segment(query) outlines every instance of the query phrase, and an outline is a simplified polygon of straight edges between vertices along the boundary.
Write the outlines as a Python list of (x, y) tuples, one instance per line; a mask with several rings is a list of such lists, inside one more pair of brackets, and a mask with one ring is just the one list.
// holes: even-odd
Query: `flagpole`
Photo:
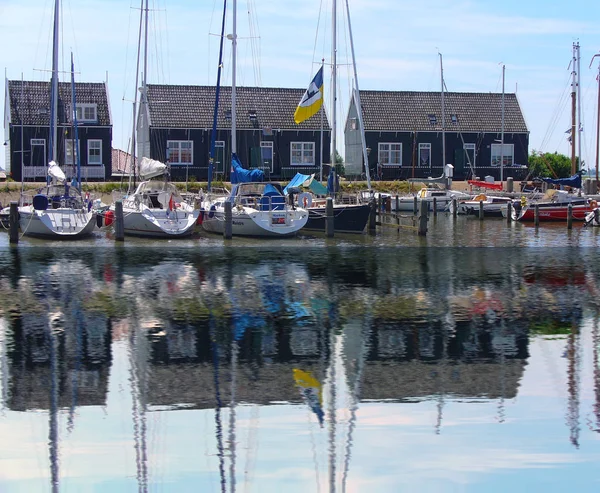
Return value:
[[(323, 148), (324, 126), (324, 105), (322, 101), (320, 110), (321, 116), (321, 124), (320, 147), (320, 176), (319, 181), (323, 182)], [(322, 65), (321, 69), (323, 74), (324, 62), (324, 57), (322, 60)]]

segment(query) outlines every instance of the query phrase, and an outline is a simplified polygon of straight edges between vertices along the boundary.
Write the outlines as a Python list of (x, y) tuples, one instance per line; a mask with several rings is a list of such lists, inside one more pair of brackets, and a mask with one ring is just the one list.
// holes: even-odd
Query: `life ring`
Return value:
[(596, 200), (591, 200), (590, 203), (590, 207), (593, 209), (597, 208), (598, 205)]
[(312, 205), (313, 199), (312, 194), (311, 194), (307, 192), (302, 192), (298, 197), (298, 203), (301, 207), (306, 208), (311, 207)]

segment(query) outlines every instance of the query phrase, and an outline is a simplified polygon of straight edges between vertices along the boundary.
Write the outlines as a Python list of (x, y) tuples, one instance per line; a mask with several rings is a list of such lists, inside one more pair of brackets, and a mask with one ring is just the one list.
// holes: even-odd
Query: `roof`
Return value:
[[(395, 91), (368, 91), (360, 90), (365, 131), (442, 131), (441, 104), (441, 92)], [(502, 127), (502, 93), (469, 93), (447, 92), (444, 98), (446, 131), (477, 132), (500, 132)], [(516, 94), (512, 93), (504, 93), (505, 116), (504, 131), (510, 133), (529, 133)]]
[[(236, 123), (238, 129), (249, 129), (271, 127), (272, 129), (321, 130), (321, 119), (319, 113), (298, 125), (294, 121), (294, 113), (306, 89), (254, 87), (236, 87)], [(153, 85), (147, 85), (151, 127), (174, 128), (212, 128), (215, 102), (215, 86)], [(231, 86), (220, 88), (217, 128), (230, 128), (231, 122), (229, 115), (231, 110)], [(325, 114), (324, 120), (326, 129), (330, 128)]]
[[(112, 169), (111, 176), (119, 176), (123, 175), (128, 176), (131, 174), (131, 156), (128, 152), (118, 149), (112, 148)], [(137, 157), (136, 160), (137, 163)]]
[[(21, 113), (23, 116), (22, 123), (26, 125), (49, 126), (50, 116), (50, 82), (10, 80), (8, 84), (8, 93), (10, 101), (11, 122), (16, 125), (21, 125)], [(78, 104), (96, 104), (98, 121), (92, 125), (111, 126), (107, 89), (105, 83), (75, 82), (76, 100)], [(71, 123), (71, 113), (69, 109), (71, 104), (71, 82), (59, 82), (59, 123)], [(90, 125), (89, 121), (80, 125)]]

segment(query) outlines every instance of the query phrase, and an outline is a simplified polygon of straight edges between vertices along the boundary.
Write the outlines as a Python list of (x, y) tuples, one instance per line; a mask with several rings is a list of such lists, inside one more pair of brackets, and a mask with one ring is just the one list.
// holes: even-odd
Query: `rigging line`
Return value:
[[(315, 58), (318, 39), (320, 20), (321, 20), (321, 16), (323, 9), (323, 0), (321, 0), (320, 3), (316, 29), (313, 47), (312, 61), (314, 65)], [(324, 53), (324, 47), (322, 52)]]
[(551, 115), (550, 122), (545, 132), (544, 137), (540, 146), (543, 149), (551, 138), (558, 122), (562, 117), (565, 111), (564, 107), (568, 101), (568, 97), (570, 97), (570, 74), (567, 74), (564, 88), (562, 94), (559, 95), (558, 100), (555, 105), (554, 113)]

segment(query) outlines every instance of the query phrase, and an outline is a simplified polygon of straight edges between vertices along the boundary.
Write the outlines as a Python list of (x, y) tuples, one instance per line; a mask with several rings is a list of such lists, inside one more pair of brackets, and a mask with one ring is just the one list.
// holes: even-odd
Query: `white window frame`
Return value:
[[(73, 152), (72, 145), (75, 139), (65, 139), (65, 148), (64, 165), (74, 165), (76, 162), (75, 155), (74, 157)], [(80, 151), (81, 145), (80, 147), (80, 142), (78, 139), (77, 144), (77, 155), (81, 157)]]
[(76, 106), (77, 122), (98, 122), (97, 113), (97, 104), (93, 103), (78, 103)]
[[(465, 151), (473, 151), (473, 163), (471, 163), (474, 169), (476, 166), (477, 157), (476, 144), (474, 143), (464, 143), (463, 145), (463, 149), (466, 155), (468, 153)], [(465, 161), (465, 165), (469, 165), (469, 163)]]
[(30, 139), (30, 165), (32, 166), (36, 166), (32, 163), (34, 151), (34, 146), (43, 146), (43, 154), (42, 163), (46, 163), (45, 164), (41, 164), (41, 166), (47, 165), (46, 161), (47, 157), (46, 139), (45, 139), (34, 138)]
[[(193, 165), (193, 140), (167, 140), (167, 148), (168, 160), (170, 165), (185, 166), (189, 166)], [(190, 155), (189, 161), (182, 161), (181, 157), (182, 153), (182, 144), (189, 145), (189, 149)], [(176, 154), (177, 160), (173, 159), (173, 150), (176, 150)]]
[(215, 140), (215, 145), (216, 149), (217, 147), (221, 148), (225, 148), (225, 141), (221, 141), (217, 140), (216, 142)]
[[(103, 163), (102, 155), (103, 150), (102, 145), (102, 139), (89, 139), (87, 142), (87, 165), (102, 165)], [(93, 150), (99, 150), (99, 155), (93, 154), (92, 153)]]
[[(315, 142), (290, 142), (290, 166), (315, 166)], [(300, 162), (294, 162), (294, 151), (298, 152), (298, 149), (300, 152)], [(300, 149), (297, 147), (300, 146)]]
[(499, 144), (491, 144), (491, 166), (496, 167), (500, 167), (500, 161), (501, 155), (504, 161), (503, 167), (514, 165), (514, 144)]
[[(431, 143), (419, 143), (418, 165), (420, 167), (427, 168), (431, 168), (432, 147)], [(423, 150), (427, 150), (429, 151), (429, 155), (428, 164), (426, 165), (422, 165), (421, 154), (422, 149)]]
[[(402, 143), (394, 142), (380, 142), (378, 145), (378, 161), (381, 166), (402, 166)], [(398, 153), (398, 162), (394, 161), (392, 157), (392, 153)]]

